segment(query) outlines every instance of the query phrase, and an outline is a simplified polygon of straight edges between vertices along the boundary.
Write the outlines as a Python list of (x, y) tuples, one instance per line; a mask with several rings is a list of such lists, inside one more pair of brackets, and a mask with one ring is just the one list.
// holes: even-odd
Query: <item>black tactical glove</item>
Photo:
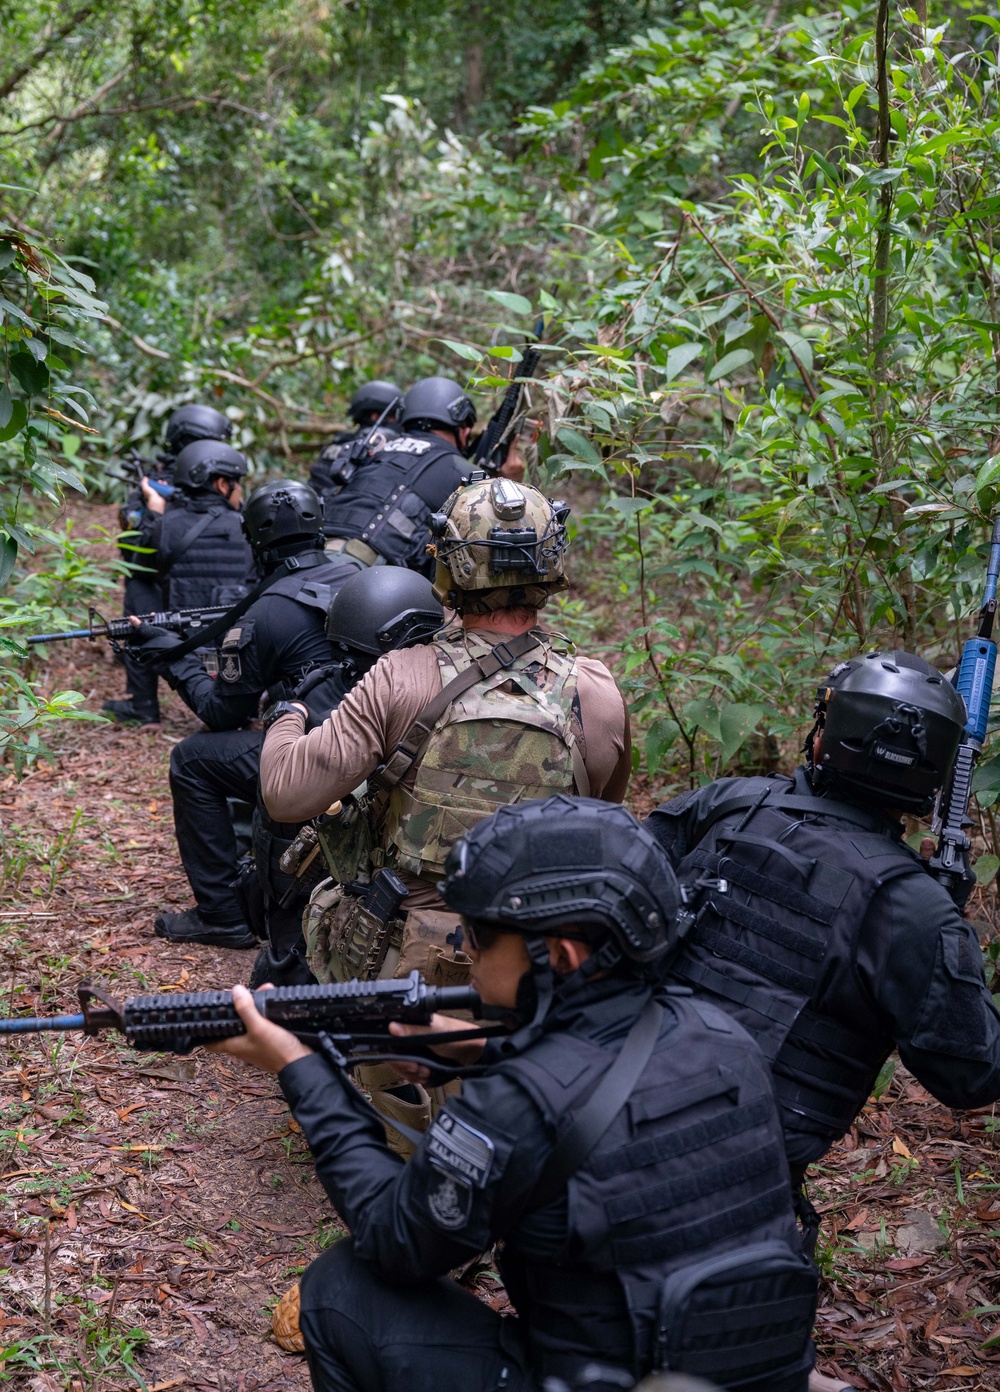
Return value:
[(180, 636), (156, 625), (143, 623), (134, 629), (134, 635), (130, 637), (128, 645), (131, 653), (141, 665), (148, 667), (159, 667), (169, 663), (171, 650), (180, 645), (182, 640)]

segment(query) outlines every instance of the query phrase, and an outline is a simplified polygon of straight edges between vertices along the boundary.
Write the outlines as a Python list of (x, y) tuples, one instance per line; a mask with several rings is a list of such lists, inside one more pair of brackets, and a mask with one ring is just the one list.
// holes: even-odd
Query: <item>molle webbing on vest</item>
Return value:
[[(774, 877), (762, 875), (734, 860), (731, 854), (713, 854), (698, 849), (688, 858), (690, 862), (792, 911), (803, 914), (826, 926), (832, 922), (837, 912), (837, 905), (826, 903), (812, 895), (797, 890)], [(727, 839), (723, 834), (719, 839), (724, 845)]]
[(625, 1223), (647, 1218), (708, 1197), (717, 1192), (735, 1188), (743, 1182), (780, 1167), (780, 1147), (772, 1141), (767, 1141), (753, 1149), (713, 1165), (702, 1166), (683, 1176), (656, 1185), (643, 1185), (607, 1203), (609, 1218), (616, 1223)]
[(535, 629), (491, 646), (485, 633), (451, 629), (432, 645), (438, 660), (443, 688), (417, 719), (375, 778), (376, 787), (390, 790), (384, 825), (386, 842), (395, 849), (395, 862), (400, 869), (423, 876), (442, 872), (449, 848), (476, 823), (506, 804), (563, 792), (589, 793), (589, 782), (571, 722), (578, 681), (575, 658), (555, 647), (553, 638)]
[[(724, 933), (701, 926), (698, 931), (697, 944), (720, 957), (724, 957), (766, 977), (770, 982), (807, 995), (813, 984), (814, 977), (785, 963), (775, 961), (765, 953), (754, 949)], [(714, 908), (714, 900), (709, 905)], [(727, 913), (724, 918), (731, 918)]]
[[(674, 973), (680, 979), (711, 994), (752, 1034), (772, 1066), (776, 1094), (784, 1112), (806, 1118), (831, 1141), (844, 1132), (862, 1106), (892, 1042), (854, 978), (856, 944), (872, 900), (886, 883), (901, 875), (924, 873), (920, 861), (893, 835), (891, 822), (825, 799), (782, 795), (779, 789), (757, 788), (721, 804), (707, 817), (705, 837), (681, 864), (678, 879), (696, 892), (695, 922)], [(808, 1005), (821, 982), (840, 981), (856, 998), (846, 1024), (824, 1018), (821, 1007)]]
[(613, 1238), (611, 1248), (616, 1264), (631, 1265), (678, 1257), (703, 1250), (720, 1241), (744, 1233), (750, 1233), (768, 1220), (782, 1213), (789, 1205), (789, 1185), (783, 1176), (772, 1185), (743, 1201), (718, 1209), (706, 1217), (672, 1225), (656, 1231), (646, 1231), (636, 1236)]
[(716, 1146), (721, 1142), (746, 1133), (765, 1122), (771, 1111), (770, 1099), (761, 1097), (741, 1108), (733, 1108), (708, 1119), (696, 1122), (659, 1136), (632, 1141), (609, 1152), (600, 1152), (592, 1158), (591, 1167), (598, 1178), (605, 1179), (691, 1154), (698, 1150)]

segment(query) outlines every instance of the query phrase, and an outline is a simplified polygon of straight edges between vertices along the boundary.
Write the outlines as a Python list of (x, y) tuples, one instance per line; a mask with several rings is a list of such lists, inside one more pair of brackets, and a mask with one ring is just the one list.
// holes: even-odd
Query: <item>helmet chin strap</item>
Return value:
[(558, 990), (560, 996), (576, 987), (582, 986), (600, 972), (610, 970), (622, 960), (621, 949), (609, 938), (575, 970), (565, 975), (557, 976), (552, 967), (545, 938), (540, 934), (528, 934), (524, 940), (532, 965), (519, 981), (515, 1005), (510, 1013), (520, 1027), (503, 1042), (500, 1049), (506, 1053), (517, 1053), (528, 1047), (542, 1032)]

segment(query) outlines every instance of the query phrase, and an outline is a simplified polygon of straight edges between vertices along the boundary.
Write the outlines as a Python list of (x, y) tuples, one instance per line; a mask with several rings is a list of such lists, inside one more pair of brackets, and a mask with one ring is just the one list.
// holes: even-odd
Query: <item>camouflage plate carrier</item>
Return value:
[[(442, 695), (453, 693), (404, 775), (390, 789), (382, 839), (397, 867), (426, 879), (442, 875), (449, 848), (475, 824), (504, 805), (575, 789), (586, 796), (590, 788), (570, 720), (577, 689), (577, 667), (571, 646), (558, 637), (533, 630), (518, 655), (506, 661), (516, 640), (494, 645), (486, 633), (454, 627), (434, 643), (442, 681)], [(417, 721), (426, 728), (429, 707)], [(478, 665), (495, 668), (483, 676)]]

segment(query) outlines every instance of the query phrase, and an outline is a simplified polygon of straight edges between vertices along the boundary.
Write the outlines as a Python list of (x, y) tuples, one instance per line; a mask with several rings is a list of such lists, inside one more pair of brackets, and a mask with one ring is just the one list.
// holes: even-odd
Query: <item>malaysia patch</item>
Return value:
[(472, 1202), (472, 1189), (468, 1184), (443, 1171), (435, 1170), (427, 1195), (428, 1209), (435, 1223), (443, 1229), (454, 1230), (464, 1227), (470, 1217)]
[(219, 674), (222, 679), (228, 682), (237, 682), (242, 674), (240, 653), (226, 653), (222, 654), (222, 659), (219, 669)]
[(465, 1186), (471, 1185), (481, 1189), (485, 1187), (494, 1160), (495, 1148), (492, 1140), (446, 1111), (437, 1116), (427, 1134), (427, 1153), (433, 1165), (462, 1181)]

